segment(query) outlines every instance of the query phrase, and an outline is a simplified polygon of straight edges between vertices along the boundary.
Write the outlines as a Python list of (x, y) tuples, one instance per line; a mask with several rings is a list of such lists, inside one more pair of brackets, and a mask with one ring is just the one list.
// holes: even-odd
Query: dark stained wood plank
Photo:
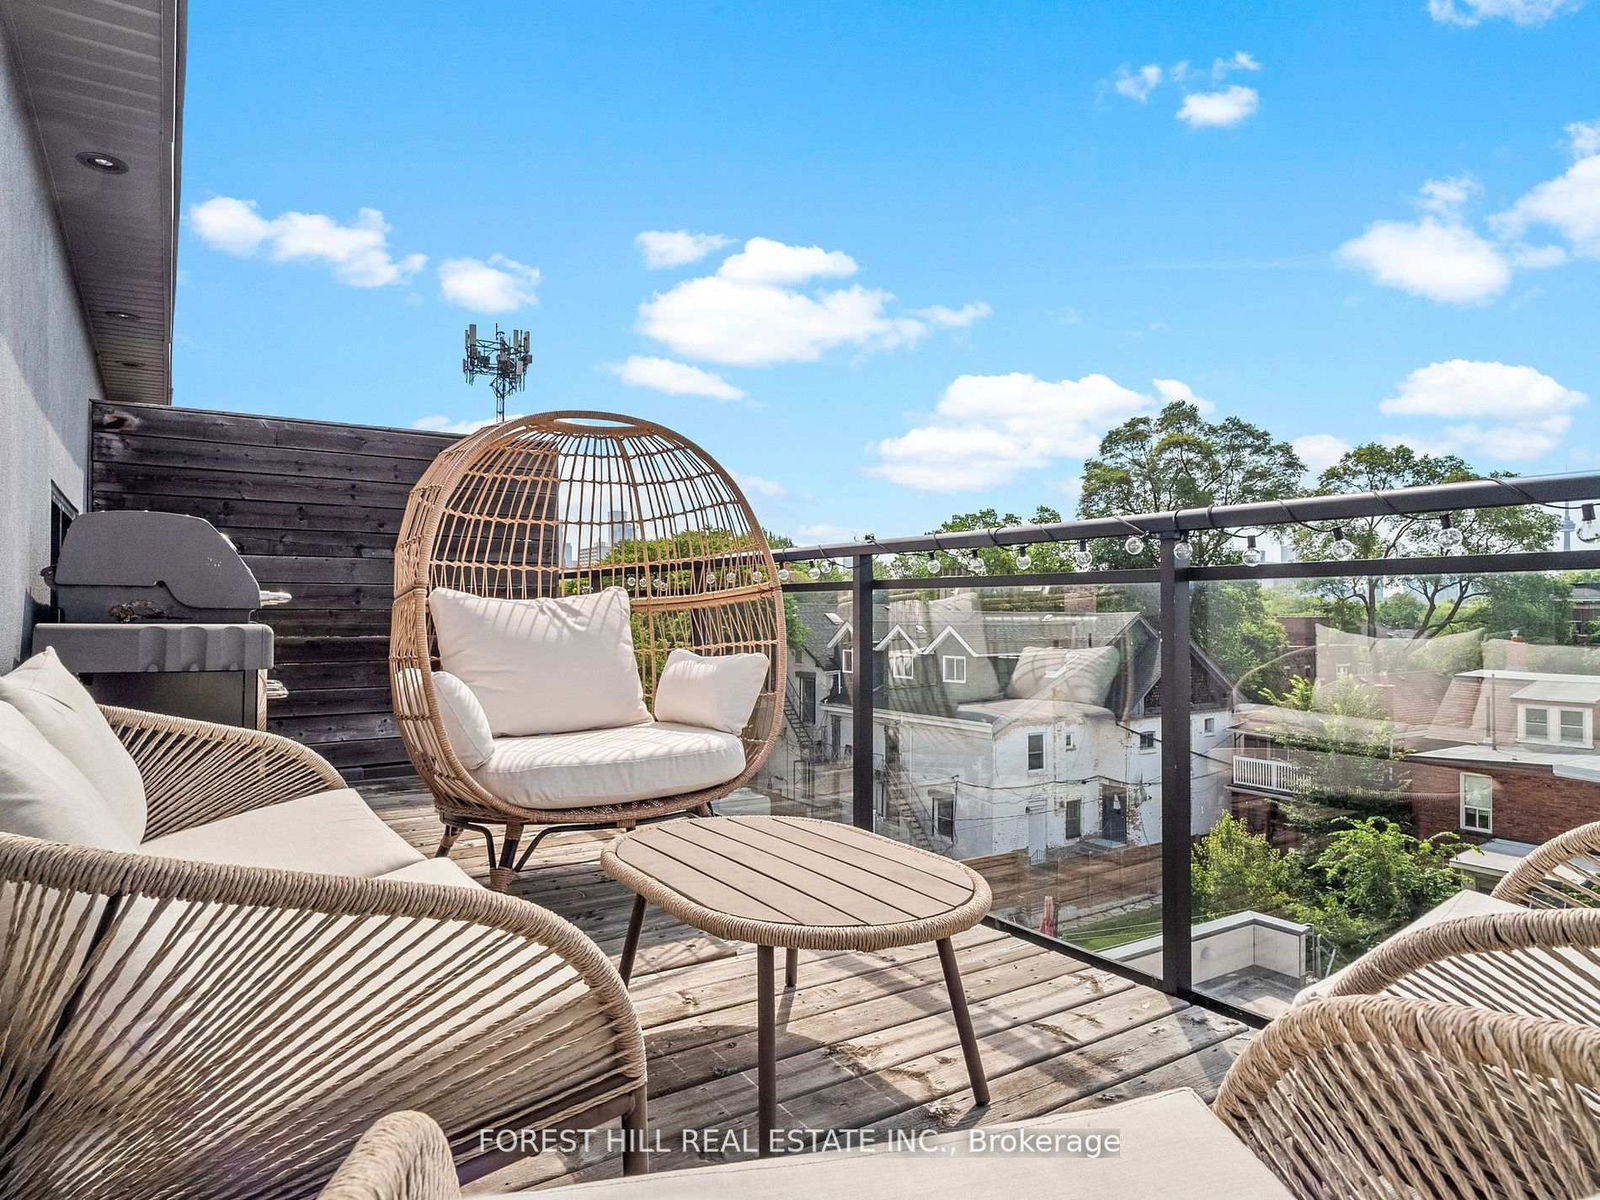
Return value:
[(143, 468), (160, 467), (212, 470), (246, 474), (287, 475), (366, 482), (412, 484), (431, 459), (395, 458), (346, 451), (245, 444), (97, 431), (92, 438), (95, 459), (106, 464), (127, 463)]
[(107, 403), (95, 405), (94, 429), (102, 432), (296, 448), (310, 448), (428, 460), (459, 439), (459, 435), (384, 427), (362, 426), (307, 419), (261, 416), (192, 408)]

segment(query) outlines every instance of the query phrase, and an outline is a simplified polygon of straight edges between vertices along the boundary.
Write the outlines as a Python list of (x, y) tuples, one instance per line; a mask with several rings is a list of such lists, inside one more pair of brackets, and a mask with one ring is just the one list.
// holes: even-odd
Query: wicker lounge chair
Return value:
[[(448, 861), (424, 858), (384, 825), (315, 753), (274, 735), (117, 709), (103, 709), (144, 779), (149, 829), (131, 852), (0, 834), (0, 1195), (117, 1200), (132, 1196), (285, 1197), (315, 1195), (363, 1128), (397, 1105), (426, 1109), (441, 1124), (469, 1176), (504, 1161), (478, 1155), (477, 1132), (484, 1127), (592, 1126), (619, 1115), (627, 1127), (643, 1125), (645, 1065), (642, 1039), (621, 979), (605, 955), (576, 928), (535, 904), (484, 890)], [(348, 876), (272, 866), (319, 856), (323, 871), (340, 855), (353, 856)], [(319, 828), (316, 813), (337, 814), (339, 828)]]
[(1539, 846), (1501, 880), (1492, 893), (1495, 898), (1529, 908), (1600, 908), (1600, 821), (1577, 827)]
[[(842, 1194), (957, 1197), (981, 1194), (1025, 1194), (1038, 1200), (1074, 1197), (1298, 1197), (1302, 1200), (1459, 1196), (1498, 1200), (1579, 1200), (1600, 1187), (1600, 1125), (1592, 1108), (1600, 1079), (1600, 1029), (1410, 1000), (1360, 996), (1294, 1009), (1271, 1024), (1232, 1065), (1210, 1114), (1191, 1092), (1172, 1092), (1095, 1109), (1040, 1118), (1017, 1127), (1037, 1133), (1083, 1127), (1121, 1131), (1121, 1156), (1097, 1161), (1041, 1154), (811, 1154), (658, 1174), (645, 1181), (609, 1181), (530, 1193), (527, 1197), (606, 1197), (612, 1200), (714, 1200), (760, 1194), (771, 1200)], [(396, 1113), (373, 1126), (338, 1174), (323, 1200), (456, 1200), (442, 1138), (419, 1113)]]
[[(611, 413), (565, 412), (526, 417), (482, 430), (440, 454), (412, 491), (397, 547), (391, 657), (394, 710), (412, 761), (430, 788), (446, 831), (439, 853), (446, 854), (463, 829), (475, 829), (489, 840), (492, 885), (503, 891), (545, 834), (559, 828), (629, 827), (637, 821), (701, 810), (746, 783), (765, 759), (780, 728), (784, 674), (783, 602), (777, 572), (760, 527), (735, 481), (701, 448), (660, 426)], [(711, 655), (754, 653), (768, 656), (772, 667), (742, 734), (743, 769), (713, 786), (616, 803), (590, 802), (581, 807), (546, 807), (507, 797), (486, 771), (466, 765), (445, 724), (437, 683), (435, 622), (428, 599), (435, 588), (499, 599), (559, 598), (592, 594), (613, 587), (625, 589), (631, 609), (633, 644), (645, 701), (652, 700), (669, 651), (680, 648)], [(560, 685), (578, 696), (586, 680), (573, 677)], [(517, 858), (524, 830), (531, 825), (540, 829)], [(498, 853), (491, 826), (504, 827)]]

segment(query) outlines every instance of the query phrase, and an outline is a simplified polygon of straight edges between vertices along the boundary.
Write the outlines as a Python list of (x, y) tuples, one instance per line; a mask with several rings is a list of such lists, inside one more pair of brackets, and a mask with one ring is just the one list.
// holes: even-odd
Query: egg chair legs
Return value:
[(523, 850), (521, 856), (514, 863), (513, 872), (520, 872), (544, 838), (557, 833), (623, 830), (668, 820), (704, 815), (700, 810), (661, 814), (657, 816), (632, 819), (626, 822), (614, 820), (602, 822), (553, 824), (541, 826)]
[(490, 890), (508, 892), (512, 880), (521, 872), (544, 839), (556, 833), (623, 830), (667, 820), (713, 815), (710, 803), (694, 809), (625, 821), (581, 822), (539, 825), (523, 845), (524, 824), (507, 824), (498, 843), (494, 831), (486, 825), (470, 822), (447, 821), (434, 857), (449, 857), (460, 835), (469, 830), (481, 834), (487, 843)]

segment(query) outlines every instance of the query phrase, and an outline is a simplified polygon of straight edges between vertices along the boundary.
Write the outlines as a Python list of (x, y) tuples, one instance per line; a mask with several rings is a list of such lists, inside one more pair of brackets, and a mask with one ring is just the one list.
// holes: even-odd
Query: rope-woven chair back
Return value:
[[(434, 586), (501, 598), (556, 598), (620, 586), (629, 595), (636, 655), (648, 703), (670, 650), (684, 647), (703, 654), (762, 653), (772, 661), (767, 683), (744, 735), (747, 772), (719, 791), (724, 794), (750, 778), (778, 733), (784, 673), (783, 600), (770, 549), (749, 504), (732, 478), (700, 447), (660, 425), (604, 412), (560, 412), (530, 416), (484, 428), (442, 453), (423, 475), (411, 494), (396, 551), (396, 596), (391, 652), (395, 710), (403, 739), (444, 810), (495, 820), (527, 816), (496, 801), (466, 775), (442, 736), (431, 680), (432, 631), (425, 598)], [(682, 805), (648, 802), (662, 812)]]

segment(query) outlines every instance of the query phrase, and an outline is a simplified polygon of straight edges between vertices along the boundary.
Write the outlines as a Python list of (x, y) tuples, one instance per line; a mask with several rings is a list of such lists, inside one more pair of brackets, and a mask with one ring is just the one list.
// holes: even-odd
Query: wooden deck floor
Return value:
[[(1063, 1109), (1089, 1108), (1172, 1087), (1190, 1086), (1209, 1098), (1252, 1032), (1239, 1023), (995, 930), (979, 927), (955, 939), (992, 1094), (988, 1108), (975, 1110), (933, 945), (872, 953), (801, 953), (800, 988), (779, 998), (779, 1126), (808, 1129), (942, 1129), (1020, 1120)], [(743, 1154), (702, 1155), (677, 1149), (682, 1129), (753, 1130), (756, 1104), (756, 1026), (753, 947), (709, 937), (654, 911), (647, 916), (632, 989), (650, 1055), (651, 1126), (670, 1149), (653, 1157), (653, 1171), (700, 1165)], [(571, 834), (548, 838), (514, 890), (580, 925), (612, 956), (619, 953), (632, 896), (599, 871), (597, 856), (607, 834)], [(531, 1158), (476, 1183), (473, 1192), (491, 1192), (617, 1175), (619, 1159), (599, 1153)], [(440, 830), (429, 799), (413, 779), (363, 785), (362, 792), (391, 825), (427, 854), (436, 848)], [(488, 876), (484, 840), (469, 832), (458, 843), (454, 859), (480, 880)]]

